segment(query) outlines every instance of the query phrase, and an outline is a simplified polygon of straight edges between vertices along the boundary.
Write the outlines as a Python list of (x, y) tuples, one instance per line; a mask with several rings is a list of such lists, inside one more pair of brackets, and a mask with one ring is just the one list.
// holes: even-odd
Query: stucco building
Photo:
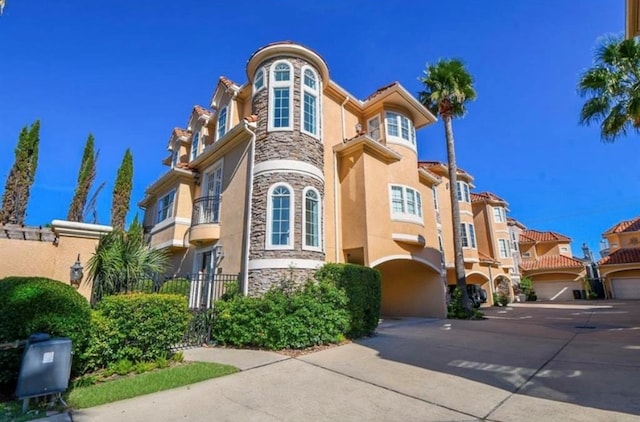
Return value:
[(640, 216), (632, 219), (618, 223), (603, 233), (604, 247), (601, 252), (603, 257), (598, 263), (600, 275), (603, 281), (607, 296), (616, 299), (640, 299)]

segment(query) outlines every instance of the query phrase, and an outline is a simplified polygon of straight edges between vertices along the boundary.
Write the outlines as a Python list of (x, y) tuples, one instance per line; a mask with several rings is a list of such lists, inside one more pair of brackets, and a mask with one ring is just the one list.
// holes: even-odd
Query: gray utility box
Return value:
[(72, 341), (67, 338), (50, 338), (45, 334), (33, 334), (26, 345), (20, 370), (15, 394), (20, 399), (24, 399), (63, 392), (68, 388), (71, 366), (71, 357)]

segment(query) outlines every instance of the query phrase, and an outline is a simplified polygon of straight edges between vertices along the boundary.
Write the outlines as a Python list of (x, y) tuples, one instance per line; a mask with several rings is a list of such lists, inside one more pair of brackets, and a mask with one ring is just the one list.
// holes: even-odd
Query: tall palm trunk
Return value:
[(452, 117), (450, 113), (442, 113), (444, 122), (447, 151), (450, 186), (451, 209), (452, 215), (455, 263), (456, 282), (457, 286), (462, 292), (462, 306), (467, 312), (471, 313), (471, 305), (467, 291), (461, 236), (460, 207), (458, 199), (457, 172), (454, 138), (452, 126)]

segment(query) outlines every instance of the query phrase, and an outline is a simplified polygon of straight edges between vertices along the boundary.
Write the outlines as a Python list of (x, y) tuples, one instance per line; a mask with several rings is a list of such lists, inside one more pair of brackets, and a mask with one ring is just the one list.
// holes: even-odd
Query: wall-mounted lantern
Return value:
[(83, 267), (80, 261), (80, 254), (78, 254), (77, 260), (70, 268), (70, 283), (74, 288), (78, 289), (82, 280), (83, 276)]

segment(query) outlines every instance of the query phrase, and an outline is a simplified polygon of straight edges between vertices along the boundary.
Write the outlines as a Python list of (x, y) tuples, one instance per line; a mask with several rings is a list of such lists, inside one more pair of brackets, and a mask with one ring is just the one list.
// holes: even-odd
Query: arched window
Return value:
[(303, 133), (306, 133), (317, 137), (319, 132), (318, 123), (319, 108), (318, 106), (319, 80), (315, 71), (308, 66), (304, 66), (302, 69), (301, 85), (302, 120), (302, 125), (301, 129)]
[(265, 86), (264, 79), (264, 69), (260, 68), (256, 73), (254, 77), (253, 90), (253, 94), (254, 94), (261, 90)]
[(199, 132), (195, 132), (193, 136), (191, 148), (191, 161), (195, 159), (198, 155), (199, 151), (198, 152), (199, 147), (199, 143), (200, 137)]
[(294, 223), (293, 216), (294, 204), (292, 192), (292, 188), (288, 185), (281, 183), (272, 186), (268, 192), (267, 214), (266, 249), (293, 249), (293, 231)]
[(271, 66), (270, 77), (270, 115), (268, 125), (269, 131), (282, 130), (292, 130), (292, 94), (293, 68), (287, 61), (277, 61)]
[(303, 248), (308, 249), (321, 250), (321, 225), (320, 221), (321, 215), (321, 199), (317, 190), (308, 186), (303, 192), (304, 203), (303, 216)]

